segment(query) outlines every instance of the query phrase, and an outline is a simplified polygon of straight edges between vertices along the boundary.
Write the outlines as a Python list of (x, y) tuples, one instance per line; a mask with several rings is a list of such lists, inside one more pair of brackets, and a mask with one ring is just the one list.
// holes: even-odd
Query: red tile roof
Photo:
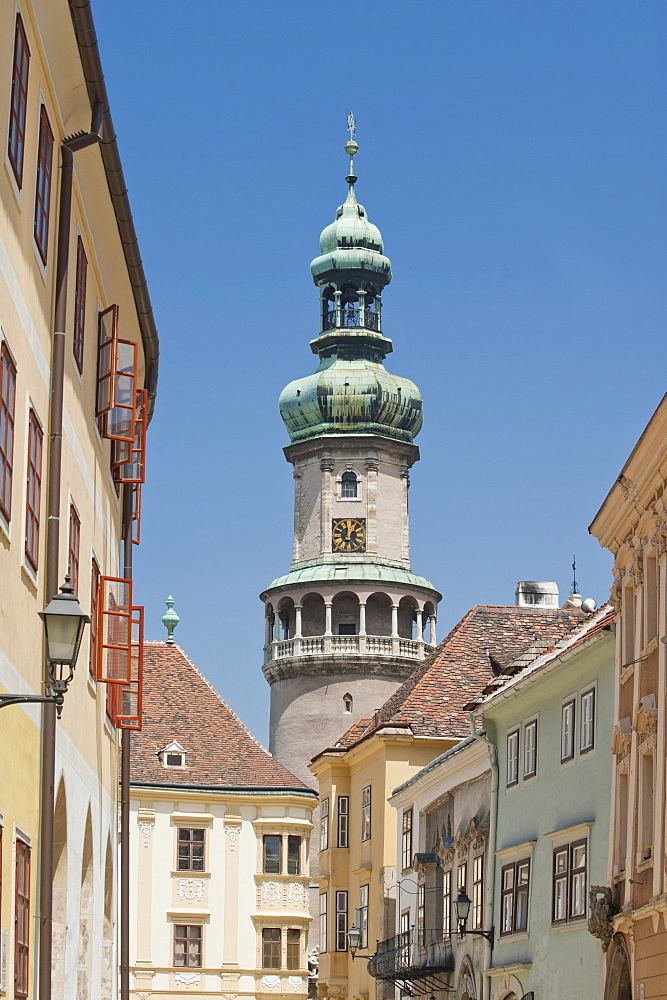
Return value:
[(489, 683), (500, 665), (509, 663), (529, 646), (539, 640), (553, 646), (588, 618), (581, 612), (540, 607), (480, 606), (472, 608), (386, 702), (373, 719), (360, 720), (329, 750), (348, 749), (384, 726), (408, 726), (415, 736), (462, 739), (469, 735), (469, 719), (463, 707)]
[[(229, 789), (260, 789), (306, 791), (308, 787), (284, 767), (257, 741), (178, 645), (148, 640), (144, 646), (144, 691), (142, 731), (132, 735), (131, 780), (132, 784)], [(184, 769), (165, 768), (156, 755), (173, 740), (179, 741), (186, 753)]]

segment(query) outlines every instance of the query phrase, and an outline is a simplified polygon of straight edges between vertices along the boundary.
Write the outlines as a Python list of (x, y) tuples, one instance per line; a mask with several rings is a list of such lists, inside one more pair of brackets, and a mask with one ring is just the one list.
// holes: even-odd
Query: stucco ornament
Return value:
[(225, 834), (229, 837), (230, 843), (230, 851), (235, 851), (236, 843), (240, 831), (240, 827), (235, 825), (225, 825), (224, 828)]
[(303, 905), (304, 899), (304, 887), (299, 883), (294, 882), (287, 885), (287, 897), (288, 901), (299, 906)]
[(289, 976), (288, 980), (290, 987), (295, 990), (303, 990), (303, 981), (302, 977), (298, 976)]
[(624, 475), (620, 475), (618, 479), (618, 483), (623, 493), (629, 501), (635, 503), (640, 501), (640, 496), (638, 493), (634, 482)]
[(202, 900), (204, 891), (204, 880), (200, 879), (177, 879), (177, 894), (180, 899), (184, 899), (188, 901)]
[(143, 837), (143, 845), (146, 849), (149, 845), (150, 837), (154, 829), (155, 823), (153, 822), (149, 822), (139, 821), (138, 825)]
[(271, 906), (280, 901), (281, 895), (281, 886), (279, 883), (272, 881), (263, 883), (262, 888), (262, 895), (263, 901), (267, 903)]
[(613, 936), (613, 918), (615, 910), (611, 888), (604, 886), (591, 886), (589, 890), (589, 897), (590, 915), (588, 923), (588, 929), (591, 934), (602, 941), (602, 948), (605, 953), (608, 949)]
[(262, 983), (263, 987), (267, 989), (274, 990), (280, 985), (280, 976), (274, 975), (264, 975), (262, 978)]
[(193, 985), (198, 985), (200, 981), (200, 973), (175, 973), (174, 978), (175, 982), (183, 984), (187, 988)]

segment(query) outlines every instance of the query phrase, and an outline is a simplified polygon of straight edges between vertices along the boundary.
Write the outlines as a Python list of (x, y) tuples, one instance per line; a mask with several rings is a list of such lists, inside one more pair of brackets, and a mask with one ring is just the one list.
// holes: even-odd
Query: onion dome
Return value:
[(372, 434), (410, 442), (422, 427), (422, 397), (416, 385), (409, 380), (387, 372), (382, 363), (386, 354), (392, 351), (391, 341), (382, 334), (381, 293), (391, 280), (391, 263), (385, 255), (380, 230), (369, 221), (365, 209), (356, 201), (354, 160), (359, 147), (353, 138), (354, 121), (352, 116), (350, 141), (344, 146), (350, 160), (347, 200), (337, 211), (335, 220), (322, 231), (320, 239), (321, 255), (313, 260), (310, 270), (320, 290), (321, 332), (311, 343), (311, 348), (320, 358), (319, 368), (314, 374), (290, 383), (280, 395), (280, 411), (293, 442), (301, 442), (325, 434)]
[(293, 442), (304, 441), (323, 434), (355, 433), (379, 435), (410, 442), (422, 427), (422, 396), (413, 381), (388, 373), (381, 362), (365, 358), (345, 359), (337, 356), (323, 359), (316, 373), (291, 382), (282, 392), (279, 401), (280, 412)]

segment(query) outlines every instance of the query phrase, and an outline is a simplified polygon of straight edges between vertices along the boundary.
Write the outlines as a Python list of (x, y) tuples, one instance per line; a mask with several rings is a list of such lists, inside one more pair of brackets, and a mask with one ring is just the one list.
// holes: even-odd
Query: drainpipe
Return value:
[[(120, 1000), (129, 1000), (129, 923), (130, 901), (130, 767), (131, 733), (127, 728), (122, 731), (120, 787), (120, 951), (119, 957), (120, 985)], [(123, 578), (132, 580), (133, 562), (132, 523), (132, 487), (126, 484), (123, 488), (122, 513), (124, 542), (123, 549)]]
[[(52, 352), (49, 422), (47, 496), (47, 542), (45, 575), (47, 603), (58, 593), (62, 450), (66, 312), (73, 170), (73, 155), (75, 151), (99, 142), (103, 108), (97, 104), (93, 109), (93, 118), (90, 133), (81, 132), (67, 138), (61, 143), (61, 175), (57, 243), (56, 274), (56, 290)], [(52, 702), (43, 705), (41, 761), (39, 923), (39, 956), (38, 987), (40, 1000), (51, 1000), (51, 987), (53, 881), (53, 842), (55, 795), (56, 706)]]
[[(474, 713), (470, 712), (470, 730), (473, 737), (487, 746), (492, 779), (491, 790), (488, 855), (489, 861), (489, 877), (487, 878), (484, 925), (486, 929), (493, 927), (495, 864), (496, 838), (497, 834), (497, 816), (499, 777), (497, 747), (484, 733), (476, 730)], [(484, 958), (484, 965), (485, 971), (491, 967), (492, 955), (492, 947), (491, 942), (485, 939)], [(483, 994), (484, 1000), (490, 1000), (491, 980), (489, 976), (483, 975)]]

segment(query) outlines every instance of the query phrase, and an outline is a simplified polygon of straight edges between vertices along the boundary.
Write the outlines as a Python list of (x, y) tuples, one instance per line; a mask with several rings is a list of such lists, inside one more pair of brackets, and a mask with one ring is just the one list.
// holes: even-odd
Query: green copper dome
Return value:
[(355, 199), (354, 157), (358, 151), (358, 144), (352, 138), (344, 147), (350, 158), (347, 201), (336, 211), (336, 219), (322, 231), (320, 239), (321, 254), (310, 263), (313, 277), (320, 290), (321, 332), (311, 343), (311, 349), (321, 357), (319, 367), (314, 374), (292, 382), (283, 390), (279, 401), (280, 411), (293, 443), (328, 434), (372, 434), (410, 442), (422, 427), (422, 397), (416, 385), (409, 380), (387, 372), (383, 365), (384, 356), (392, 351), (391, 341), (382, 334), (382, 292), (391, 280), (391, 263), (385, 255), (380, 230), (369, 221), (365, 209)]
[(409, 380), (387, 372), (380, 360), (364, 357), (345, 358), (345, 349), (340, 347), (336, 355), (322, 358), (317, 373), (292, 382), (282, 391), (279, 402), (280, 412), (289, 432), (292, 442), (303, 441), (322, 434), (341, 433), (377, 434), (410, 442), (422, 427), (422, 397), (416, 385)]

